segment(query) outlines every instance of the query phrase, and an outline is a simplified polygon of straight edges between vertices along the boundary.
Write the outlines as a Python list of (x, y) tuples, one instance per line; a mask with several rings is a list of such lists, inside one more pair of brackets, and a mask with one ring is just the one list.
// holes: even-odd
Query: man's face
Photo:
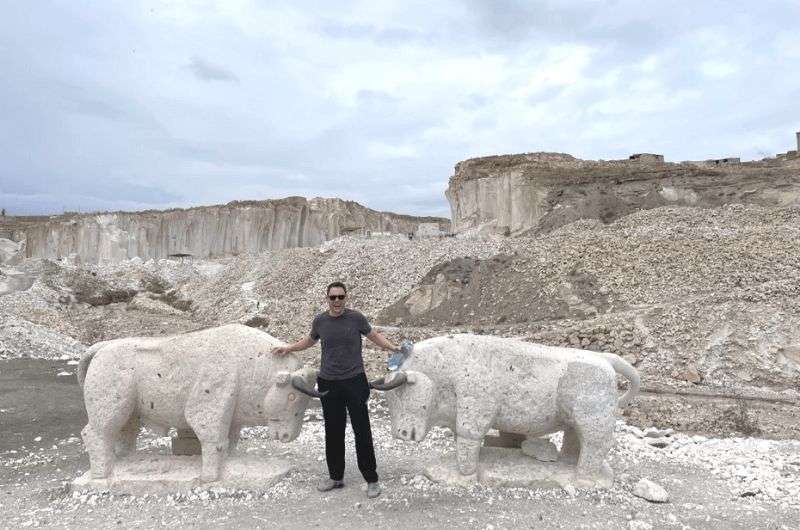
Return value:
[(332, 287), (329, 291), (326, 299), (328, 303), (330, 313), (336, 315), (341, 314), (345, 307), (346, 297), (346, 293), (344, 289), (340, 287)]

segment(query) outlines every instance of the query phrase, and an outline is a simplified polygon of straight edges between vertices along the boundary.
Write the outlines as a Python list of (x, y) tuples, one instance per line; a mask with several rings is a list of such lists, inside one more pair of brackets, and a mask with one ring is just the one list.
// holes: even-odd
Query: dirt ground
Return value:
[[(609, 491), (581, 491), (506, 489), (473, 486), (470, 490), (431, 483), (422, 473), (426, 463), (453, 455), (453, 436), (448, 430), (435, 428), (421, 445), (392, 439), (384, 400), (378, 395), (370, 403), (383, 493), (377, 500), (367, 500), (356, 466), (352, 437), (348, 431), (348, 464), (345, 489), (320, 495), (313, 486), (324, 474), (322, 424), (318, 410), (309, 410), (301, 437), (287, 445), (268, 440), (262, 427), (245, 429), (240, 451), (269, 458), (278, 457), (289, 460), (296, 468), (286, 479), (266, 491), (238, 491), (215, 488), (186, 495), (132, 496), (71, 492), (69, 482), (89, 468), (78, 434), (85, 420), (80, 390), (73, 375), (57, 375), (76, 369), (64, 361), (18, 360), (0, 361), (0, 528), (46, 527), (83, 528), (133, 527), (312, 528), (430, 528), (453, 527), (484, 528), (720, 528), (799, 528), (800, 512), (800, 442), (750, 439), (719, 440), (676, 433), (667, 448), (654, 448), (632, 433), (635, 429), (621, 424), (610, 462), (617, 475), (616, 485)], [(670, 502), (657, 505), (632, 495), (632, 487), (642, 477), (660, 483), (670, 494)], [(169, 440), (146, 433), (139, 438), (139, 449), (151, 452), (167, 452)]]

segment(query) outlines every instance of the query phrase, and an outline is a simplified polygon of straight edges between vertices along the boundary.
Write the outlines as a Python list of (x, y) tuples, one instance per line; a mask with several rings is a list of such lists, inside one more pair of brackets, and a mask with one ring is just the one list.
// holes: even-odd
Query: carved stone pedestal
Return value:
[(524, 435), (500, 431), (498, 435), (486, 435), (483, 442), (484, 446), (489, 447), (514, 448), (520, 448), (522, 443), (526, 440), (526, 436)]
[(577, 488), (609, 488), (613, 483), (613, 474), (609, 467), (605, 465), (601, 476), (595, 477), (588, 481), (576, 481), (574, 476), (575, 464), (561, 462), (542, 462), (523, 454), (521, 450), (495, 447), (482, 447), (477, 473), (467, 477), (460, 474), (456, 466), (455, 455), (446, 460), (431, 464), (425, 470), (425, 474), (431, 481), (452, 485), (468, 486), (477, 482), (492, 487), (512, 487), (558, 489), (571, 485)]
[(172, 455), (179, 455), (188, 456), (197, 455), (201, 455), (201, 447), (200, 442), (192, 430), (177, 429), (177, 436), (172, 438), (171, 441)]
[(201, 460), (199, 456), (182, 456), (151, 454), (138, 454), (131, 457), (118, 459), (110, 479), (93, 479), (88, 471), (72, 483), (73, 490), (108, 491), (135, 495), (186, 492), (198, 487), (205, 488), (216, 487), (230, 489), (265, 490), (277, 483), (291, 471), (291, 466), (285, 461), (277, 459), (240, 456), (232, 456), (226, 459), (220, 480), (212, 482), (201, 482), (199, 478), (201, 469)]

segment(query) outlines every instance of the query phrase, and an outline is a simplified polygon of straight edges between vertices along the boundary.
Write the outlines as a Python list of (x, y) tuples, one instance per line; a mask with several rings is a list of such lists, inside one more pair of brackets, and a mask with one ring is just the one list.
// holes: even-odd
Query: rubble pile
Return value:
[[(414, 291), (379, 314), (378, 320), (396, 325), (467, 328), (480, 332), (522, 337), (535, 342), (616, 353), (638, 367), (646, 387), (665, 386), (692, 391), (698, 386), (731, 396), (739, 393), (795, 402), (794, 418), (798, 417), (800, 370), (800, 221), (799, 209), (771, 209), (753, 206), (732, 205), (716, 209), (662, 208), (638, 212), (606, 226), (598, 221), (579, 221), (537, 238), (519, 238), (513, 254), (482, 260), (460, 260), (439, 266)], [(788, 432), (780, 422), (763, 430)]]
[[(343, 236), (316, 248), (291, 249), (240, 257), (223, 261), (225, 268), (212, 278), (195, 278), (185, 283), (178, 291), (181, 297), (192, 300), (196, 307), (195, 314), (204, 320), (256, 322), (269, 333), (286, 341), (294, 342), (306, 333), (315, 314), (327, 308), (324, 299), (326, 285), (338, 279), (347, 285), (350, 298), (349, 304), (372, 319), (385, 307), (412, 290), (430, 269), (440, 263), (461, 256), (470, 256), (481, 259), (509, 251), (519, 242), (496, 236), (478, 239), (432, 238), (413, 240), (401, 236), (368, 238)], [(305, 356), (310, 359), (319, 353), (312, 351)], [(397, 337), (403, 336), (404, 331), (397, 331)]]
[[(69, 344), (69, 351), (78, 353), (93, 342), (124, 336), (148, 334), (166, 334), (194, 329), (203, 325), (187, 311), (189, 304), (179, 299), (172, 290), (174, 286), (191, 277), (204, 275), (204, 267), (195, 268), (191, 262), (184, 263), (166, 260), (143, 262), (139, 259), (105, 265), (81, 265), (65, 260), (25, 260), (14, 268), (3, 268), (4, 274), (30, 279), (26, 282), (16, 281), (16, 286), (0, 297), (0, 317), (13, 322), (16, 329), (26, 329), (29, 340), (5, 340), (7, 357), (28, 357), (57, 358), (65, 354), (62, 348), (45, 346), (51, 342), (49, 336), (64, 337), (63, 344)], [(4, 337), (10, 334), (9, 326), (3, 326)]]
[(85, 349), (84, 345), (69, 336), (23, 319), (18, 318), (11, 315), (0, 313), (0, 359), (23, 357), (43, 357), (61, 359), (79, 357)]
[[(636, 212), (609, 224), (583, 219), (536, 237), (469, 236), (428, 238), (343, 236), (316, 247), (282, 249), (210, 260), (184, 258), (82, 265), (72, 260), (29, 260), (0, 270), (15, 282), (0, 299), (0, 312), (86, 344), (121, 336), (170, 334), (231, 322), (243, 322), (291, 343), (306, 334), (313, 315), (325, 309), (324, 287), (333, 280), (345, 281), (350, 291), (350, 306), (362, 311), (392, 339), (420, 339), (453, 332), (490, 333), (554, 345), (615, 352), (636, 366), (642, 375), (645, 391), (684, 393), (637, 400), (628, 417), (641, 425), (659, 423), (678, 429), (726, 431), (774, 436), (798, 436), (800, 427), (800, 289), (800, 209), (733, 205), (712, 209), (666, 207)], [(37, 351), (7, 339), (5, 355), (61, 356), (61, 350)], [(367, 370), (371, 376), (385, 369), (385, 353), (366, 344)], [(693, 405), (683, 395), (708, 393), (722, 397)], [(317, 347), (300, 354), (309, 365), (319, 361)], [(735, 396), (749, 396), (745, 403)]]

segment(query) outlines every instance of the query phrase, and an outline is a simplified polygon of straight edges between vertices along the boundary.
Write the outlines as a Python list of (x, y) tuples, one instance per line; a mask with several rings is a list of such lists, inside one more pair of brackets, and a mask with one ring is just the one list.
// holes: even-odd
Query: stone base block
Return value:
[(202, 454), (200, 441), (195, 436), (187, 437), (182, 437), (178, 436), (171, 439), (171, 449), (173, 455), (187, 456), (198, 455)]
[(606, 464), (600, 476), (575, 480), (575, 465), (562, 462), (542, 462), (525, 455), (518, 449), (491, 447), (482, 447), (477, 473), (467, 477), (460, 474), (456, 465), (455, 454), (443, 462), (432, 463), (425, 470), (425, 475), (434, 482), (453, 485), (468, 486), (477, 482), (492, 487), (515, 487), (545, 489), (559, 489), (571, 484), (574, 488), (596, 488), (601, 489), (610, 488), (613, 483), (613, 473)]
[(147, 454), (128, 457), (117, 461), (112, 476), (106, 479), (93, 479), (89, 471), (72, 482), (72, 490), (108, 491), (135, 495), (186, 492), (198, 487), (205, 488), (217, 487), (221, 488), (255, 490), (266, 490), (278, 482), (292, 470), (288, 462), (278, 459), (262, 459), (244, 456), (232, 456), (226, 460), (220, 480), (212, 482), (201, 482), (199, 478), (201, 469), (201, 459), (197, 456), (183, 456)]
[(526, 436), (518, 434), (505, 432), (500, 431), (498, 435), (490, 435), (484, 436), (483, 445), (487, 447), (518, 448), (520, 448), (522, 443), (526, 440)]

